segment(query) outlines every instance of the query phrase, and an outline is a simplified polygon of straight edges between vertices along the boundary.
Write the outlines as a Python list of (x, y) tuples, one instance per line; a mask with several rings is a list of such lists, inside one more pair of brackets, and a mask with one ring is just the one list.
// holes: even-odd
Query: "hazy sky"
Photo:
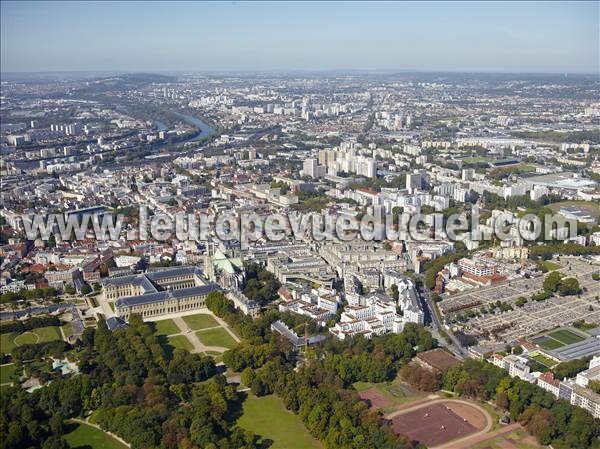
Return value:
[(2, 0), (1, 5), (1, 71), (77, 71), (103, 70), (136, 71), (251, 70), (320, 70), (343, 69), (512, 72), (576, 72), (599, 73), (599, 3), (525, 2), (492, 3), (488, 2), (434, 2), (430, 3), (370, 2), (192, 3), (131, 2), (31, 2)]

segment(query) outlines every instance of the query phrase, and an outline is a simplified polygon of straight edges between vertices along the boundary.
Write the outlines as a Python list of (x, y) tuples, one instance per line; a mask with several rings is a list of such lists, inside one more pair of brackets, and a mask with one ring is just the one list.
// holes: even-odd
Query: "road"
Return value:
[[(421, 296), (423, 297), (431, 319), (431, 325), (434, 331), (440, 334), (440, 344), (446, 344), (449, 349), (459, 358), (464, 359), (467, 355), (467, 351), (453, 334), (443, 326), (436, 307), (434, 305), (429, 292), (421, 292)], [(453, 343), (449, 344), (442, 336), (444, 332), (450, 339)]]

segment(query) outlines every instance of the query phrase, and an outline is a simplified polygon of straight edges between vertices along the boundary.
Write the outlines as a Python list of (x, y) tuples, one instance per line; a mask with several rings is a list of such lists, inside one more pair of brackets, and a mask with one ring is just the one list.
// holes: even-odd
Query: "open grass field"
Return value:
[(563, 343), (567, 345), (579, 342), (584, 340), (585, 338), (573, 332), (566, 329), (562, 329), (550, 333), (549, 336), (550, 337)]
[(13, 350), (15, 346), (14, 339), (17, 334), (13, 333), (3, 333), (5, 334), (0, 334), (0, 353), (4, 353), (5, 354), (9, 353)]
[(14, 333), (0, 334), (0, 352), (5, 353), (9, 353), (17, 346), (28, 344), (41, 343), (56, 340), (63, 340), (58, 326), (50, 326), (46, 327), (40, 328), (18, 334)]
[(181, 331), (172, 319), (167, 319), (163, 320), (157, 321), (155, 323), (157, 335), (169, 335), (181, 333)]
[(537, 443), (534, 438), (529, 436), (524, 430), (520, 429), (513, 432), (484, 441), (475, 445), (472, 449), (538, 449), (545, 448), (548, 446), (542, 446)]
[(127, 449), (127, 447), (107, 434), (91, 426), (79, 423), (70, 424), (70, 432), (63, 436), (72, 449)]
[(40, 343), (40, 338), (38, 334), (34, 332), (30, 331), (28, 331), (16, 336), (14, 340), (15, 344), (19, 346), (27, 344), (31, 344)]
[(362, 382), (357, 382), (352, 385), (359, 392), (359, 396), (368, 402), (373, 408), (377, 408), (386, 413), (394, 411), (397, 406), (424, 398), (427, 394), (411, 390), (406, 386), (397, 380), (393, 382), (376, 383)]
[(557, 263), (551, 261), (545, 260), (543, 261), (538, 262), (538, 266), (544, 271), (553, 271), (561, 268), (562, 266)]
[(0, 384), (4, 384), (7, 383), (12, 382), (12, 376), (16, 369), (16, 365), (14, 364), (9, 364), (11, 365), (6, 365), (0, 366)]
[(237, 422), (239, 427), (251, 431), (265, 439), (272, 440), (272, 445), (268, 449), (322, 449), (320, 442), (313, 438), (306, 429), (298, 416), (286, 410), (279, 398), (273, 395), (258, 398), (250, 394), (243, 403), (243, 413)]
[(233, 338), (225, 329), (218, 327), (220, 328), (211, 329), (197, 332), (196, 335), (204, 345), (209, 346), (217, 346), (226, 348), (230, 349), (236, 346), (237, 342)]
[(171, 346), (176, 349), (184, 349), (190, 351), (193, 349), (193, 346), (185, 335), (177, 335), (176, 336), (168, 337), (168, 341)]
[(61, 327), (65, 338), (69, 338), (73, 333), (73, 327), (72, 323), (67, 323)]
[(189, 327), (193, 330), (199, 330), (219, 326), (219, 324), (214, 318), (214, 317), (208, 314), (196, 314), (194, 315), (184, 316), (183, 319)]

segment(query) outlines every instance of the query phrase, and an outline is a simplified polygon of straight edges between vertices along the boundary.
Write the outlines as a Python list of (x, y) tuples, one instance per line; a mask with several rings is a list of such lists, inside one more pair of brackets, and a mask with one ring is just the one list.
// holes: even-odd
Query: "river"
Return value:
[(194, 116), (175, 111), (170, 111), (176, 115), (189, 124), (196, 127), (200, 130), (200, 134), (196, 137), (189, 141), (195, 141), (204, 140), (214, 134), (214, 129), (210, 126), (198, 118)]

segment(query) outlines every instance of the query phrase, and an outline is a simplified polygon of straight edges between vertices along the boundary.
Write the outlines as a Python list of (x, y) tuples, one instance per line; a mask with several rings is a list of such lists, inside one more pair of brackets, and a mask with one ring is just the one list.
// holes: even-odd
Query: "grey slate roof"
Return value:
[(220, 287), (216, 284), (211, 283), (201, 286), (196, 286), (182, 289), (162, 291), (158, 291), (137, 296), (132, 296), (120, 298), (115, 302), (115, 308), (128, 307), (143, 304), (148, 304), (163, 301), (169, 299), (178, 299), (200, 295), (206, 295), (214, 291), (219, 291)]

